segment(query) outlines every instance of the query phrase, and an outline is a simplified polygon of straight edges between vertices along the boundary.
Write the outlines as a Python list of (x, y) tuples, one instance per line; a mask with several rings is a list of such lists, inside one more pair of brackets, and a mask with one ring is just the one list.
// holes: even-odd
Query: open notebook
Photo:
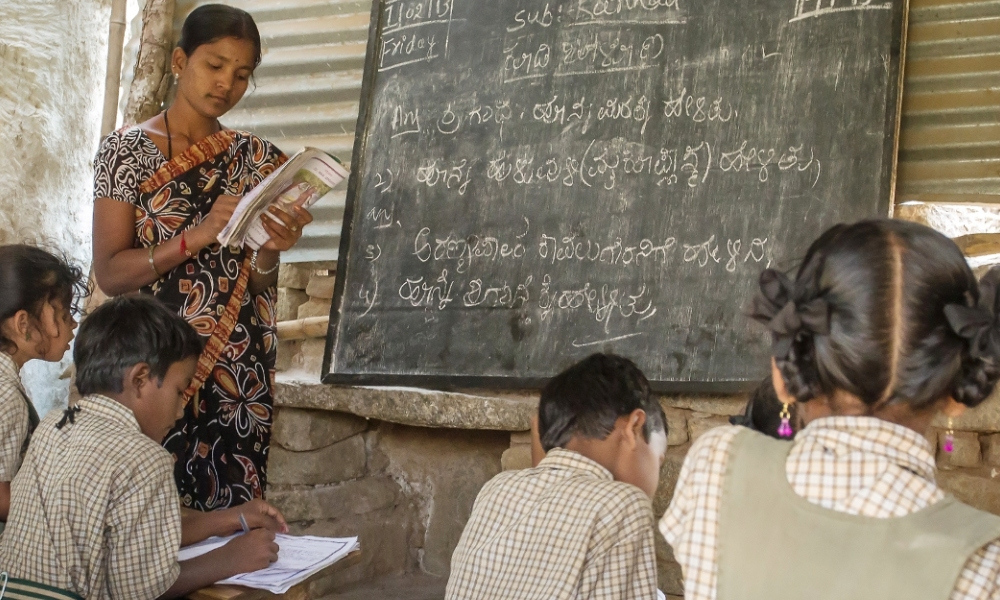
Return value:
[[(277, 534), (275, 540), (279, 547), (278, 561), (267, 568), (255, 572), (242, 574), (217, 582), (221, 584), (239, 585), (268, 591), (275, 594), (282, 594), (321, 570), (337, 562), (359, 547), (358, 538), (334, 538), (311, 536), (297, 536)], [(223, 546), (235, 536), (209, 538), (197, 544), (181, 548), (178, 554), (178, 561), (186, 561)]]

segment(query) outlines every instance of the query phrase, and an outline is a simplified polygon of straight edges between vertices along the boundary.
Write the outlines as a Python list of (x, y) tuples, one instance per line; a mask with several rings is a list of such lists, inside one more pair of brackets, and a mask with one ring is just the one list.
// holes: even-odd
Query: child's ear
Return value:
[(771, 367), (772, 383), (777, 397), (779, 401), (785, 404), (793, 404), (796, 402), (796, 398), (788, 392), (784, 379), (776, 364), (776, 360), (772, 357), (771, 362)]
[(9, 330), (9, 336), (15, 337), (22, 340), (30, 339), (30, 331), (32, 328), (31, 318), (28, 311), (22, 309), (17, 312), (4, 323), (4, 328)]
[(627, 416), (626, 425), (624, 433), (624, 438), (629, 447), (634, 447), (638, 444), (639, 440), (644, 440), (643, 430), (646, 419), (646, 414), (644, 410), (640, 409), (636, 409)]
[(151, 383), (151, 373), (149, 364), (141, 362), (132, 366), (126, 373), (124, 377), (124, 391), (132, 396), (137, 398), (141, 396), (145, 387)]

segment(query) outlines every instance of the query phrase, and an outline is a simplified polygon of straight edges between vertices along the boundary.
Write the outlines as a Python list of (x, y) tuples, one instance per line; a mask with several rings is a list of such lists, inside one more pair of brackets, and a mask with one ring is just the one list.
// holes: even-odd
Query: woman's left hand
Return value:
[[(270, 240), (260, 247), (265, 250), (280, 251), (288, 250), (297, 243), (302, 234), (303, 227), (313, 221), (313, 217), (309, 211), (298, 206), (293, 205), (290, 213), (273, 206), (267, 209), (271, 216), (265, 214), (261, 215), (262, 225), (270, 236)], [(281, 220), (276, 222), (275, 218)]]

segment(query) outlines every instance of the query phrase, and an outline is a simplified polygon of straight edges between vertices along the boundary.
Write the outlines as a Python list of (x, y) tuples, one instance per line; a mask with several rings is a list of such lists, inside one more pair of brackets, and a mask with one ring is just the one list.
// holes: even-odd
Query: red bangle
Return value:
[(180, 235), (180, 249), (182, 253), (186, 255), (189, 259), (195, 256), (188, 250), (185, 235), (186, 231), (182, 231)]

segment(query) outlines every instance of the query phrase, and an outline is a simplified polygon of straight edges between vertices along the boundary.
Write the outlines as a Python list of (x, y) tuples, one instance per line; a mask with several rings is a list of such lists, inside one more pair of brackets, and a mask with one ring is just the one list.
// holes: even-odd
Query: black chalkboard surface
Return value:
[(532, 387), (586, 354), (610, 350), (633, 358), (663, 391), (725, 391), (746, 386), (767, 372), (768, 341), (761, 328), (743, 316), (761, 270), (769, 265), (792, 267), (818, 233), (834, 223), (888, 214), (892, 192), (904, 5), (894, 0), (375, 0), (324, 372), (327, 383)]

